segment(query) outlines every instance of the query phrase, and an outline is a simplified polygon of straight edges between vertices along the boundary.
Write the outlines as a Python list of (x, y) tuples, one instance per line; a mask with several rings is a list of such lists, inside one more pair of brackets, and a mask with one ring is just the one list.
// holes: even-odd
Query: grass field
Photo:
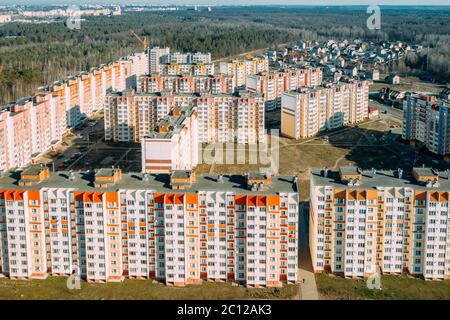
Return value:
[(34, 280), (30, 281), (22, 280), (18, 280), (0, 279), (0, 300), (7, 299), (17, 299), (72, 300), (108, 300), (123, 299), (146, 300), (160, 299), (161, 300), (187, 300), (194, 299), (207, 300), (226, 299), (224, 300), (243, 299), (292, 299), (298, 292), (298, 286), (293, 285), (285, 286), (281, 288), (258, 289), (233, 286), (228, 283), (219, 283), (205, 282), (201, 285), (190, 286), (186, 287), (172, 287), (168, 286), (148, 280), (126, 280), (120, 283), (94, 284), (82, 281), (80, 290), (69, 290), (66, 284), (67, 278), (63, 277), (51, 277), (45, 280)]
[(321, 274), (316, 274), (316, 282), (321, 299), (357, 300), (364, 299), (409, 300), (421, 299), (422, 300), (450, 300), (450, 280), (444, 281), (428, 281), (402, 276), (391, 276), (383, 275), (381, 279), (381, 290), (375, 289), (371, 290), (367, 288), (366, 281), (362, 280), (355, 280)]

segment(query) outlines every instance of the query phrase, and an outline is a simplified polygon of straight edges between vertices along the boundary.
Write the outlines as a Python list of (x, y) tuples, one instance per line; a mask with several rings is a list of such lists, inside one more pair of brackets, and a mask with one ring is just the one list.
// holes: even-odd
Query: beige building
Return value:
[(247, 76), (252, 75), (263, 72), (269, 72), (269, 67), (268, 58), (265, 56), (260, 56), (256, 57), (249, 57), (245, 59), (220, 62), (220, 73), (233, 77), (233, 90), (237, 90), (242, 89), (246, 87), (247, 81)]
[(335, 129), (346, 125), (360, 122), (368, 117), (369, 85), (367, 81), (354, 81), (350, 80), (350, 82), (342, 82), (334, 84), (326, 84), (320, 87), (308, 88), (304, 88), (294, 91), (282, 94), (281, 103), (281, 134), (287, 137), (298, 139), (307, 138), (315, 135), (321, 131)]

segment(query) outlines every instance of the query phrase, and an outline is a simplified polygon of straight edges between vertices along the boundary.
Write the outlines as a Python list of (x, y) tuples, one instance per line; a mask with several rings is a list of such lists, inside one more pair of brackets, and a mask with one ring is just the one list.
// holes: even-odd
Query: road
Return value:
[[(63, 153), (63, 157), (54, 160), (53, 163), (54, 168), (57, 169), (61, 166), (63, 166), (65, 161), (70, 161), (71, 158), (74, 161), (69, 162), (65, 169), (69, 169), (78, 162), (88, 153), (94, 148), (97, 143), (103, 139), (104, 135), (104, 126), (103, 117), (101, 117), (96, 120), (94, 120), (98, 122), (94, 126), (90, 126), (88, 121), (80, 130), (75, 130), (73, 134), (75, 137), (72, 141), (72, 143), (67, 150)], [(97, 135), (94, 141), (86, 139), (90, 134), (95, 132), (100, 132), (102, 133)], [(74, 155), (79, 152), (80, 152), (80, 148), (84, 147), (89, 149), (84, 152), (77, 158), (73, 159)], [(75, 138), (78, 136), (80, 138)]]
[(379, 109), (381, 114), (384, 111), (386, 111), (388, 115), (389, 115), (398, 120), (402, 122), (403, 120), (403, 110), (389, 106), (385, 104), (383, 104), (375, 100), (371, 100), (370, 102), (369, 100), (369, 107), (374, 107)]
[(309, 247), (309, 204), (306, 202), (301, 202), (299, 210), (300, 210), (299, 223), (299, 255), (298, 253), (299, 261), (299, 265), (298, 276), (300, 283), (300, 296), (302, 300), (318, 300), (319, 296), (315, 280), (315, 276), (313, 271)]

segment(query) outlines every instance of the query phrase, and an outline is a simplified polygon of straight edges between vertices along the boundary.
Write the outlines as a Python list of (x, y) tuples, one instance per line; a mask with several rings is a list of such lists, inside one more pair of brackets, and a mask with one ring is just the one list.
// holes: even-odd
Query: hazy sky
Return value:
[(180, 4), (217, 5), (215, 4), (224, 5), (222, 4), (235, 5), (264, 4), (280, 4), (291, 5), (295, 4), (312, 5), (366, 5), (370, 4), (387, 5), (450, 5), (450, 0), (367, 0), (363, 1), (357, 0), (127, 0), (45, 0), (0, 0), (0, 5), (13, 4), (70, 4), (74, 3), (79, 4), (114, 4), (118, 3), (123, 4), (150, 4), (159, 5)]

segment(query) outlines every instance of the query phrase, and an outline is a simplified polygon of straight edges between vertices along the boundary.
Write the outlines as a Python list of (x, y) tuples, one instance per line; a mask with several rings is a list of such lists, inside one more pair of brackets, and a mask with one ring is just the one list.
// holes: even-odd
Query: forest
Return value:
[(246, 7), (219, 7), (211, 11), (135, 12), (113, 17), (85, 17), (81, 22), (81, 30), (72, 30), (66, 27), (64, 20), (47, 24), (26, 24), (12, 23), (0, 26), (0, 105), (31, 94), (36, 87), (61, 79), (78, 71), (86, 70), (93, 66), (112, 61), (120, 57), (143, 49), (141, 43), (131, 34), (131, 30), (142, 36), (148, 36), (151, 44), (169, 46), (176, 50), (209, 51), (216, 58), (225, 57), (242, 52), (269, 47), (298, 40), (359, 39), (370, 41), (397, 40), (420, 44), (428, 48), (419, 54), (408, 55), (402, 68), (425, 71), (438, 80), (450, 82), (450, 7), (382, 7), (382, 24), (380, 30), (369, 30), (366, 26), (367, 15), (365, 7), (300, 7), (250, 6)]

